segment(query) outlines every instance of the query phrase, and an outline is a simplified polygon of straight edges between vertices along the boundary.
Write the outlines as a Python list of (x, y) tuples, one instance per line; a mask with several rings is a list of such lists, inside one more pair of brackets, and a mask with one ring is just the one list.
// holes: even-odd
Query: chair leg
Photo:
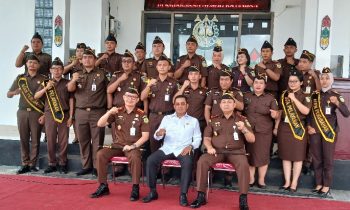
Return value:
[[(210, 169), (210, 184), (214, 183), (213, 182), (213, 169)], [(210, 193), (212, 193), (212, 188), (210, 188)]]
[(161, 165), (161, 177), (163, 188), (164, 190), (165, 188), (165, 180), (164, 173), (164, 169)]
[(116, 184), (115, 170), (115, 164), (112, 163), (112, 175), (113, 183)]
[(211, 170), (209, 168), (208, 173), (208, 178), (207, 183), (208, 181), (207, 185), (206, 200), (208, 201), (209, 194), (210, 190), (210, 186), (211, 182), (210, 184), (211, 179), (210, 178), (211, 174)]

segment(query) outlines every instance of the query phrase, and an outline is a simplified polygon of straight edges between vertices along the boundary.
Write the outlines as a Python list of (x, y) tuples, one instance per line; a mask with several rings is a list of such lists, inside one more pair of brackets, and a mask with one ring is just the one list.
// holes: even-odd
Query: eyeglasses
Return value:
[(177, 102), (173, 105), (178, 106), (185, 106), (186, 104), (186, 102)]
[(293, 84), (295, 84), (299, 82), (299, 80), (291, 80), (289, 81), (288, 82), (288, 83)]
[(122, 63), (125, 63), (129, 64), (133, 62), (132, 60), (122, 60)]
[(133, 100), (137, 100), (138, 98), (138, 96), (127, 95), (123, 95), (127, 98)]

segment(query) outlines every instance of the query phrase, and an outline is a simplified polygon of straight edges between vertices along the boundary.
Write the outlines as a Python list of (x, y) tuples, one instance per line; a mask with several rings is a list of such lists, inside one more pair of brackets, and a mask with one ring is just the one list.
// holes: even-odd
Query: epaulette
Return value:
[(280, 62), (276, 61), (274, 61), (277, 68), (281, 68), (282, 66)]
[(238, 116), (240, 120), (245, 120), (248, 118), (244, 116), (240, 113), (238, 111), (237, 113), (236, 111), (237, 118)]
[(331, 89), (331, 90), (332, 92), (338, 95), (339, 95), (341, 94), (336, 91), (337, 90)]
[(214, 116), (210, 116), (210, 120), (215, 119), (219, 117), (219, 115), (212, 115)]
[(230, 90), (240, 91), (241, 90), (235, 87), (231, 87)]
[(142, 117), (145, 113), (142, 109), (138, 108), (137, 107), (136, 113), (140, 114)]

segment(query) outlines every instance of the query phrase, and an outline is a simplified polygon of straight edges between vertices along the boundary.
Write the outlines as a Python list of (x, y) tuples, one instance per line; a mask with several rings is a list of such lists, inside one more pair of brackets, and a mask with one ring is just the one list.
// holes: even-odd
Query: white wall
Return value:
[(15, 68), (15, 60), (20, 51), (25, 44), (30, 45), (30, 40), (34, 33), (34, 18), (35, 0), (0, 0), (0, 24), (1, 28), (0, 35), (0, 44), (1, 48), (0, 57), (0, 67), (1, 71), (0, 84), (0, 125), (16, 125), (16, 112), (18, 108), (18, 102), (19, 96), (9, 99), (5, 96), (17, 75), (24, 72), (24, 68)]

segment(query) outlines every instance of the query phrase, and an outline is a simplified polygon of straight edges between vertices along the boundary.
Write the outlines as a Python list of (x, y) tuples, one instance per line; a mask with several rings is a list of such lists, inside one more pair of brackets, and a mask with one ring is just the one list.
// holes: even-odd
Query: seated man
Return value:
[(180, 204), (182, 206), (188, 206), (187, 193), (191, 179), (193, 163), (193, 150), (198, 148), (201, 143), (201, 133), (198, 120), (195, 118), (187, 115), (188, 104), (187, 99), (184, 95), (179, 95), (174, 100), (174, 105), (175, 113), (170, 115), (165, 116), (162, 120), (160, 125), (154, 135), (155, 140), (160, 140), (164, 138), (164, 142), (161, 148), (150, 155), (147, 160), (147, 166), (146, 170), (148, 185), (150, 189), (150, 193), (143, 199), (144, 204), (152, 201), (158, 199), (158, 195), (156, 189), (156, 182), (158, 170), (162, 162), (167, 159), (176, 159), (180, 161), (181, 167), (181, 178), (180, 183), (181, 187)]
[(196, 174), (197, 178), (197, 188), (198, 194), (196, 200), (191, 203), (191, 208), (196, 208), (206, 204), (205, 195), (207, 184), (209, 167), (218, 162), (229, 162), (235, 166), (237, 173), (240, 196), (239, 199), (241, 210), (248, 210), (249, 208), (247, 202), (247, 195), (249, 187), (249, 167), (244, 146), (244, 139), (252, 144), (255, 140), (255, 137), (250, 125), (246, 118), (235, 112), (236, 104), (232, 92), (226, 92), (221, 98), (220, 107), (223, 113), (217, 117), (213, 118), (206, 127), (204, 133), (204, 144), (207, 150), (207, 154), (203, 154), (198, 161)]
[(100, 118), (97, 124), (100, 128), (115, 122), (116, 126), (116, 140), (113, 141), (112, 148), (104, 148), (98, 151), (97, 156), (97, 163), (98, 181), (100, 184), (96, 192), (91, 194), (91, 198), (95, 198), (109, 194), (109, 190), (107, 182), (107, 173), (108, 163), (111, 157), (116, 156), (126, 156), (130, 164), (133, 185), (130, 197), (131, 202), (139, 199), (139, 185), (141, 174), (141, 152), (138, 148), (142, 146), (149, 138), (149, 128), (148, 119), (142, 110), (135, 108), (139, 100), (139, 95), (136, 89), (130, 88), (125, 93), (123, 97), (125, 105), (119, 108), (115, 107), (112, 108)]

